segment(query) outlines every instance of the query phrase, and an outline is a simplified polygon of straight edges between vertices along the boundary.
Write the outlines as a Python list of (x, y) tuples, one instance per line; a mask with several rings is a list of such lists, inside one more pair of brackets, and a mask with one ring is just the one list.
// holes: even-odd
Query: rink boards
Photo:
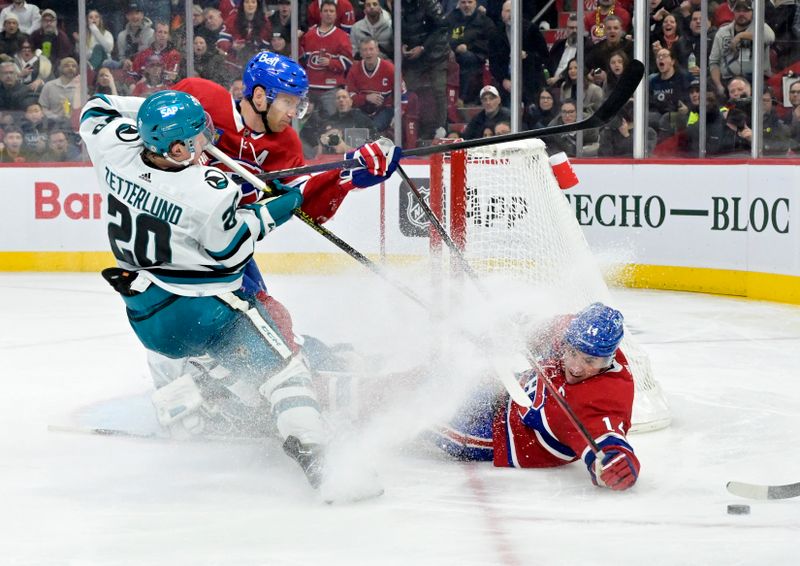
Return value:
[[(800, 166), (776, 160), (754, 162), (740, 161), (631, 162), (585, 162), (574, 165), (582, 184), (565, 193), (589, 242), (604, 264), (623, 268), (616, 279), (629, 286), (697, 291), (800, 303)], [(106, 237), (102, 196), (92, 169), (85, 166), (0, 168), (0, 182), (5, 201), (0, 213), (0, 271), (97, 271), (113, 263)], [(374, 258), (385, 256), (388, 261), (414, 260), (428, 255), (428, 243), (419, 211), (396, 176), (382, 187), (353, 192), (327, 227), (358, 250)], [(326, 272), (358, 264), (296, 219), (267, 237), (258, 247), (258, 260), (269, 272)], [(423, 161), (406, 166), (407, 173), (423, 188), (427, 187), (428, 167)]]

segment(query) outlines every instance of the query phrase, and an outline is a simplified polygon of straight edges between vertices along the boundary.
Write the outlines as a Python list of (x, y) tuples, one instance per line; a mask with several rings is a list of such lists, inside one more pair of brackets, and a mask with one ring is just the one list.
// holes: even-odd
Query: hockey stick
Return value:
[[(411, 289), (393, 279), (377, 264), (373, 261), (317, 222), (309, 215), (298, 207), (293, 211), (293, 215), (350, 256), (392, 285), (421, 307), (427, 309), (428, 305)], [(215, 146), (209, 145), (204, 150), (224, 164), (232, 171), (239, 175), (259, 190), (269, 195), (273, 193), (262, 179), (246, 169)]]
[[(488, 300), (489, 295), (479, 278), (447, 231), (438, 219), (414, 183), (408, 176), (401, 166), (397, 166), (397, 171), (411, 190), (422, 210), (458, 262), (461, 268), (470, 279), (482, 295)], [(570, 406), (543, 371), (534, 353), (526, 347), (525, 355), (544, 381), (545, 386), (554, 398), (559, 406), (576, 429), (588, 444), (600, 463), (606, 456), (599, 446)], [(505, 371), (497, 371), (497, 377), (503, 384), (515, 402), (521, 406), (530, 407), (532, 403), (530, 399), (516, 380)]]
[[(392, 278), (377, 264), (362, 254), (318, 223), (306, 213), (299, 208), (294, 210), (293, 214), (324, 237), (406, 295), (425, 310), (430, 311), (429, 306), (415, 293), (409, 288)], [(266, 183), (216, 147), (212, 145), (205, 148), (207, 152), (224, 164), (231, 170), (263, 192), (272, 194)], [(531, 401), (510, 371), (496, 369), (497, 378), (506, 388), (513, 399), (519, 404), (526, 407), (531, 405)], [(473, 336), (469, 338), (481, 347), (481, 341)], [(435, 219), (435, 215), (431, 212), (431, 218)], [(441, 231), (446, 232), (440, 224)], [(418, 193), (420, 200), (422, 195)]]
[(265, 437), (232, 436), (214, 435), (204, 435), (192, 436), (184, 439), (173, 437), (165, 431), (157, 432), (139, 432), (121, 429), (73, 425), (62, 425), (50, 424), (46, 427), (49, 432), (90, 435), (97, 436), (129, 438), (143, 440), (155, 440), (173, 442), (210, 442), (249, 443), (262, 442)]
[(726, 484), (727, 490), (733, 494), (744, 498), (760, 500), (770, 500), (794, 498), (800, 496), (800, 482), (791, 484), (781, 485), (761, 485), (742, 482), (731, 481)]
[[(644, 72), (644, 65), (637, 60), (633, 60), (620, 78), (616, 87), (596, 112), (589, 117), (578, 122), (545, 127), (537, 129), (485, 138), (404, 150), (403, 158), (430, 156), (434, 154), (541, 137), (575, 132), (583, 130), (597, 128), (606, 124), (618, 113), (631, 97), (642, 79)], [(270, 172), (257, 175), (264, 181), (343, 168), (343, 169), (361, 166), (357, 158), (317, 164)]]

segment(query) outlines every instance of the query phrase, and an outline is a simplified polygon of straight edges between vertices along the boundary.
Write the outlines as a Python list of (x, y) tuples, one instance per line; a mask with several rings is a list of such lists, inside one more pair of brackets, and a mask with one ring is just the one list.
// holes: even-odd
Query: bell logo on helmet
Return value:
[(278, 55), (268, 52), (262, 52), (258, 57), (258, 61), (267, 65), (273, 66), (279, 63), (280, 59)]

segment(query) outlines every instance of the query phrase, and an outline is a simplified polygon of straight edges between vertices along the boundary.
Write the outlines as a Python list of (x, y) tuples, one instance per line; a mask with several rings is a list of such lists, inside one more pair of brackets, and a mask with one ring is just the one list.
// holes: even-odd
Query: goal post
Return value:
[[(593, 301), (611, 302), (610, 294), (599, 266), (568, 203), (559, 187), (551, 168), (544, 143), (536, 138), (451, 152), (445, 157), (431, 156), (431, 207), (440, 219), (446, 219), (452, 238), (472, 268), (484, 278), (511, 281), (548, 297), (548, 306), (559, 312), (575, 312)], [(656, 430), (670, 425), (671, 416), (668, 404), (653, 373), (649, 358), (626, 324), (625, 337), (621, 346), (628, 359), (635, 384), (635, 395), (632, 419), (632, 431)], [(437, 256), (442, 252), (440, 239), (431, 235), (432, 252)]]

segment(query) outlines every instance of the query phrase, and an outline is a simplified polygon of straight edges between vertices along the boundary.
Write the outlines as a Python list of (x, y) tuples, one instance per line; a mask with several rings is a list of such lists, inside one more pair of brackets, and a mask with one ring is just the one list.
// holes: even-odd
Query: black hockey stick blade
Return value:
[[(564, 124), (492, 137), (410, 149), (403, 152), (403, 157), (421, 157), (441, 153), (539, 137), (575, 132), (583, 130), (597, 128), (607, 123), (616, 115), (633, 95), (644, 74), (644, 66), (639, 60), (633, 60), (620, 78), (616, 87), (596, 112), (587, 118), (571, 124)], [(265, 181), (337, 169), (354, 167), (360, 165), (357, 159), (323, 163), (270, 172), (258, 175), (261, 180)]]
[(760, 500), (770, 500), (794, 498), (800, 496), (800, 482), (791, 484), (781, 485), (760, 485), (743, 482), (729, 481), (726, 486), (727, 490), (733, 494), (744, 498)]

